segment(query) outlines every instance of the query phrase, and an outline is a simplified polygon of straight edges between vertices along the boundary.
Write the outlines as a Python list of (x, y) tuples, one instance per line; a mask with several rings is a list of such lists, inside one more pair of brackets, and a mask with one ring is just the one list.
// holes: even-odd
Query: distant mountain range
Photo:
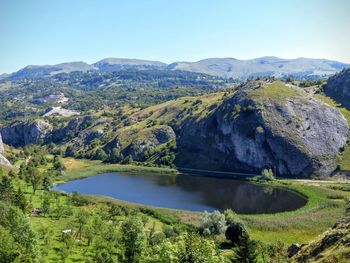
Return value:
[(246, 79), (250, 77), (261, 76), (266, 76), (285, 77), (290, 76), (296, 78), (318, 78), (331, 76), (345, 68), (350, 67), (350, 64), (341, 63), (341, 62), (323, 59), (300, 58), (294, 59), (285, 59), (274, 57), (263, 57), (255, 59), (241, 60), (233, 58), (210, 58), (194, 62), (176, 62), (169, 64), (157, 61), (121, 58), (107, 58), (92, 64), (88, 64), (84, 62), (71, 62), (52, 65), (35, 66), (31, 65), (11, 74), (4, 74), (0, 75), (0, 79), (8, 79), (13, 80), (25, 78), (38, 78), (47, 77), (62, 73), (68, 73), (76, 71), (92, 71), (111, 72), (129, 69), (148, 70), (178, 70), (209, 74), (215, 76), (238, 79)]

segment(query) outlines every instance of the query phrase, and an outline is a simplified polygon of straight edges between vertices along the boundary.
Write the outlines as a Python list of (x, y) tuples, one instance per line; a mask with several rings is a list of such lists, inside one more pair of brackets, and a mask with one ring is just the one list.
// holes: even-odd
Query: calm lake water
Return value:
[(126, 201), (152, 206), (176, 209), (199, 211), (205, 211), (224, 210), (229, 208), (240, 214), (274, 213), (278, 212), (294, 210), (306, 204), (307, 200), (301, 196), (293, 192), (281, 189), (259, 186), (241, 181), (225, 179), (184, 175), (175, 176), (153, 175), (125, 175), (117, 173), (106, 173), (91, 177), (72, 181), (62, 184), (54, 186), (55, 190), (63, 191), (69, 193), (76, 191), (83, 194), (103, 195)]

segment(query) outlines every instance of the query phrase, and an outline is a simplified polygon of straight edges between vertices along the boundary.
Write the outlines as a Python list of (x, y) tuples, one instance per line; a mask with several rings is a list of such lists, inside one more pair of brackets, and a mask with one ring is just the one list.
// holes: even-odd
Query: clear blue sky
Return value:
[(210, 0), (63, 0), (59, 1), (39, 0), (0, 0), (0, 73), (15, 71), (29, 64), (53, 64), (68, 61), (84, 61), (92, 63), (106, 57), (120, 57), (150, 59), (168, 62), (185, 60), (194, 61), (209, 57), (232, 57), (243, 59), (272, 55), (286, 58), (309, 57), (334, 59), (350, 63), (350, 0)]

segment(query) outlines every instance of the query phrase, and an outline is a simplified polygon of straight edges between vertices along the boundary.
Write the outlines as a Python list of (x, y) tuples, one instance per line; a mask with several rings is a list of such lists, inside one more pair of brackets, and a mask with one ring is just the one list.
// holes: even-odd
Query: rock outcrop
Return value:
[(328, 79), (327, 83), (324, 87), (324, 91), (327, 95), (328, 96), (332, 98), (336, 101), (341, 104), (348, 109), (350, 109), (350, 68), (348, 68)]
[(320, 236), (315, 240), (310, 243), (303, 246), (300, 249), (292, 259), (292, 262), (315, 262), (317, 259), (317, 262), (348, 262), (350, 255), (350, 216), (339, 220), (333, 227)]
[(14, 123), (8, 126), (3, 127), (1, 130), (2, 137), (4, 142), (9, 145), (17, 147), (21, 147), (26, 145), (33, 144), (43, 143), (52, 130), (52, 126), (48, 123), (42, 120), (36, 120), (32, 122), (28, 122)]
[(348, 125), (343, 115), (336, 109), (312, 97), (296, 87), (288, 87), (278, 81), (272, 84), (254, 85), (250, 84), (242, 88), (231, 97), (227, 99), (209, 116), (200, 120), (193, 118), (185, 121), (180, 130), (178, 144), (179, 148), (178, 161), (178, 166), (198, 167), (212, 169), (259, 172), (266, 167), (275, 169), (279, 175), (304, 177), (311, 176), (324, 177), (329, 175), (336, 167), (337, 154), (347, 142)]
[(60, 142), (71, 139), (77, 136), (79, 132), (80, 132), (92, 125), (95, 120), (95, 118), (91, 116), (83, 116), (74, 119), (68, 122), (68, 124), (62, 128), (56, 130), (52, 132), (52, 134), (50, 138), (53, 142)]
[(3, 156), (4, 152), (4, 147), (1, 134), (0, 135), (0, 165), (11, 168), (12, 166), (12, 164)]
[(136, 132), (132, 131), (129, 137), (122, 133), (109, 143), (105, 146), (105, 151), (108, 152), (113, 148), (117, 148), (122, 152), (124, 156), (130, 155), (134, 160), (139, 161), (144, 161), (146, 154), (155, 149), (159, 146), (163, 145), (170, 141), (175, 140), (176, 136), (174, 130), (169, 126), (165, 125), (161, 125), (144, 129)]
[(0, 132), (0, 154), (3, 154), (4, 152), (4, 147), (1, 134)]

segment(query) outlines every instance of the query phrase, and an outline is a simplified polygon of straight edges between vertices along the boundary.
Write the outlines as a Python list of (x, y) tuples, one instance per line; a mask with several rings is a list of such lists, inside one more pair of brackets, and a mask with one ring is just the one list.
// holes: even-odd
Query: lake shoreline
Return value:
[[(247, 226), (253, 238), (268, 243), (275, 240), (277, 234), (282, 241), (289, 244), (306, 242), (311, 240), (334, 224), (338, 218), (342, 217), (344, 213), (343, 206), (345, 202), (344, 199), (346, 196), (350, 197), (350, 193), (345, 191), (337, 190), (337, 188), (344, 184), (333, 181), (304, 180), (290, 179), (278, 179), (265, 183), (258, 182), (258, 184), (264, 184), (268, 186), (288, 188), (292, 191), (302, 194), (308, 198), (306, 205), (293, 211), (283, 212), (273, 214), (237, 215)], [(101, 172), (121, 172), (130, 174), (142, 172), (154, 172), (167, 174), (173, 176), (177, 176), (179, 171), (172, 169), (153, 167), (134, 166), (126, 165), (106, 165), (99, 163), (86, 161), (89, 165), (77, 165), (72, 169), (68, 169), (65, 175), (56, 179), (56, 183), (63, 182), (76, 179), (89, 177)], [(186, 224), (198, 227), (201, 223), (202, 212), (179, 210), (140, 205), (104, 196), (90, 195), (83, 196), (94, 203), (109, 203), (126, 206), (135, 207), (146, 207), (167, 216), (177, 219)], [(75, 158), (71, 160), (78, 162)], [(113, 170), (109, 169), (113, 166)], [(167, 173), (170, 169), (171, 173)]]

